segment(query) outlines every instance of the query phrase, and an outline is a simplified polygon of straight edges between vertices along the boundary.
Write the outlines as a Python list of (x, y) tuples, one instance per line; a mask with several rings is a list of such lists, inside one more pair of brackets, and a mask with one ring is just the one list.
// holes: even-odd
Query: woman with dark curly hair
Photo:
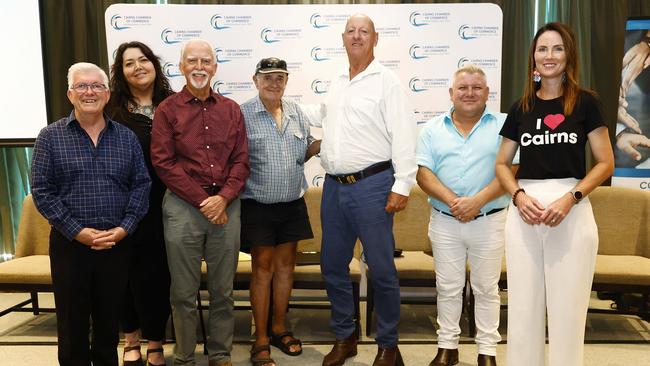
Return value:
[[(543, 366), (545, 362), (545, 326), (548, 326), (548, 365), (581, 366), (583, 362), (583, 346), (586, 318), (598, 246), (598, 233), (588, 195), (612, 174), (614, 167), (612, 148), (601, 105), (593, 92), (578, 85), (579, 66), (576, 39), (570, 28), (562, 23), (548, 23), (538, 30), (531, 44), (528, 57), (528, 74), (524, 94), (512, 107), (500, 133), (504, 137), (496, 161), (496, 174), (503, 188), (513, 196), (505, 226), (505, 241), (508, 287), (508, 338), (507, 359), (509, 365)], [(510, 166), (518, 146), (520, 150), (520, 164), (515, 177)], [(595, 164), (587, 170), (585, 147), (589, 141)]]
[(170, 280), (163, 234), (162, 217), (162, 199), (166, 188), (156, 174), (151, 163), (150, 148), (152, 120), (157, 106), (167, 97), (173, 93), (168, 80), (163, 74), (159, 59), (148, 46), (140, 42), (135, 41), (121, 44), (116, 51), (115, 61), (111, 68), (111, 98), (106, 109), (110, 117), (132, 129), (139, 139), (152, 181), (148, 213), (139, 224), (136, 232), (133, 236), (134, 246), (129, 269), (129, 283), (123, 313), (122, 327), (125, 334), (125, 342), (123, 362), (124, 366), (143, 366), (140, 350), (140, 331), (142, 337), (148, 340), (147, 353), (147, 364), (153, 366), (165, 365), (162, 343), (165, 337), (166, 323), (170, 313), (169, 292)]

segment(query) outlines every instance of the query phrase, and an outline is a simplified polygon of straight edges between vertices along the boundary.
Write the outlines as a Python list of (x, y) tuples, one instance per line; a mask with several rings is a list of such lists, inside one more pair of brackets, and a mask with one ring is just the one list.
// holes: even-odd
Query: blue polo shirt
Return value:
[[(443, 184), (458, 195), (466, 197), (475, 195), (495, 178), (495, 160), (501, 141), (500, 131), (506, 119), (506, 113), (493, 113), (487, 107), (479, 120), (466, 138), (455, 126), (451, 117), (453, 109), (428, 121), (421, 131), (418, 142), (416, 156), (417, 164), (431, 170)], [(509, 202), (509, 195), (505, 194), (487, 203), (481, 210), (481, 214), (486, 213), (493, 209), (506, 207)], [(436, 209), (449, 213), (450, 209), (446, 204), (429, 196), (429, 203)]]

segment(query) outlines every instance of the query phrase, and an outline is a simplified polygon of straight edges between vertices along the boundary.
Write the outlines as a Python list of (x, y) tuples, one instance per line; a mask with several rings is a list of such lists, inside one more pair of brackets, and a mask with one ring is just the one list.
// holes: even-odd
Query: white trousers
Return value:
[(432, 209), (430, 218), (429, 235), (432, 245), (436, 276), (437, 296), (438, 348), (457, 349), (460, 335), (459, 321), (462, 309), (462, 291), (466, 282), (466, 262), (470, 264), (470, 280), (475, 299), (475, 313), (477, 332), (475, 340), (480, 354), (496, 356), (496, 345), (501, 339), (498, 329), (499, 321), (500, 300), (498, 289), (504, 246), (504, 228), (506, 216), (506, 210), (487, 216), (481, 217), (467, 223), (461, 223), (454, 218)]
[[(586, 197), (571, 209), (569, 213), (559, 225), (553, 228), (543, 225), (527, 225), (521, 218), (516, 207), (511, 206), (507, 217), (505, 233), (508, 288), (508, 334), (507, 361), (509, 366), (544, 366), (545, 317), (548, 323), (549, 365), (583, 366), (583, 346), (586, 317), (592, 283), (598, 243), (598, 234), (590, 202)], [(526, 190), (526, 194), (537, 199), (545, 206), (570, 191), (577, 182), (575, 178), (548, 180), (520, 180), (519, 185)]]

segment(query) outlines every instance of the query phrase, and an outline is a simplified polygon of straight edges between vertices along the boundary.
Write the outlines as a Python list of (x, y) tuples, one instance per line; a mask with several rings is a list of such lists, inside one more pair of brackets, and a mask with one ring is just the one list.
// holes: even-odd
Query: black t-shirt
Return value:
[(587, 139), (587, 134), (597, 128), (605, 125), (600, 102), (591, 94), (583, 91), (580, 94), (572, 115), (564, 116), (562, 98), (545, 100), (535, 97), (533, 109), (524, 114), (518, 101), (511, 108), (500, 134), (505, 137), (518, 143), (520, 150), (520, 163), (516, 179), (556, 179), (573, 177), (581, 180), (586, 174), (585, 146)]

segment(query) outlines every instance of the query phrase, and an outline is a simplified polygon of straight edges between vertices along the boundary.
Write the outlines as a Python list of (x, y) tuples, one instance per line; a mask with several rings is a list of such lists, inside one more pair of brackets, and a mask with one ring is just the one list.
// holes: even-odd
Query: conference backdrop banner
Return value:
[[(186, 83), (178, 68), (180, 52), (183, 42), (193, 38), (202, 38), (211, 42), (217, 55), (218, 69), (211, 85), (215, 91), (241, 104), (257, 94), (252, 78), (257, 62), (262, 58), (274, 56), (286, 60), (290, 74), (285, 96), (299, 103), (308, 104), (322, 102), (326, 96), (331, 79), (337, 71), (347, 67), (347, 59), (341, 36), (347, 17), (357, 13), (365, 13), (373, 19), (380, 39), (374, 53), (379, 62), (396, 73), (401, 80), (413, 107), (416, 121), (421, 124), (449, 109), (451, 105), (448, 92), (451, 76), (458, 67), (470, 63), (480, 66), (486, 72), (490, 91), (488, 105), (492, 110), (499, 111), (501, 90), (502, 10), (495, 4), (385, 4), (363, 5), (163, 5), (117, 4), (109, 7), (105, 14), (107, 46), (110, 63), (114, 60), (114, 53), (121, 43), (136, 40), (147, 43), (162, 60), (163, 71), (176, 91)], [(320, 185), (323, 175), (319, 159), (315, 158), (305, 165), (306, 175), (310, 185)], [(318, 138), (321, 132), (314, 128), (311, 133)]]
[(646, 190), (650, 190), (650, 27), (650, 16), (640, 18), (629, 18), (626, 24), (626, 30), (623, 63), (616, 132), (615, 164), (616, 168), (612, 181), (612, 185), (621, 186)]

